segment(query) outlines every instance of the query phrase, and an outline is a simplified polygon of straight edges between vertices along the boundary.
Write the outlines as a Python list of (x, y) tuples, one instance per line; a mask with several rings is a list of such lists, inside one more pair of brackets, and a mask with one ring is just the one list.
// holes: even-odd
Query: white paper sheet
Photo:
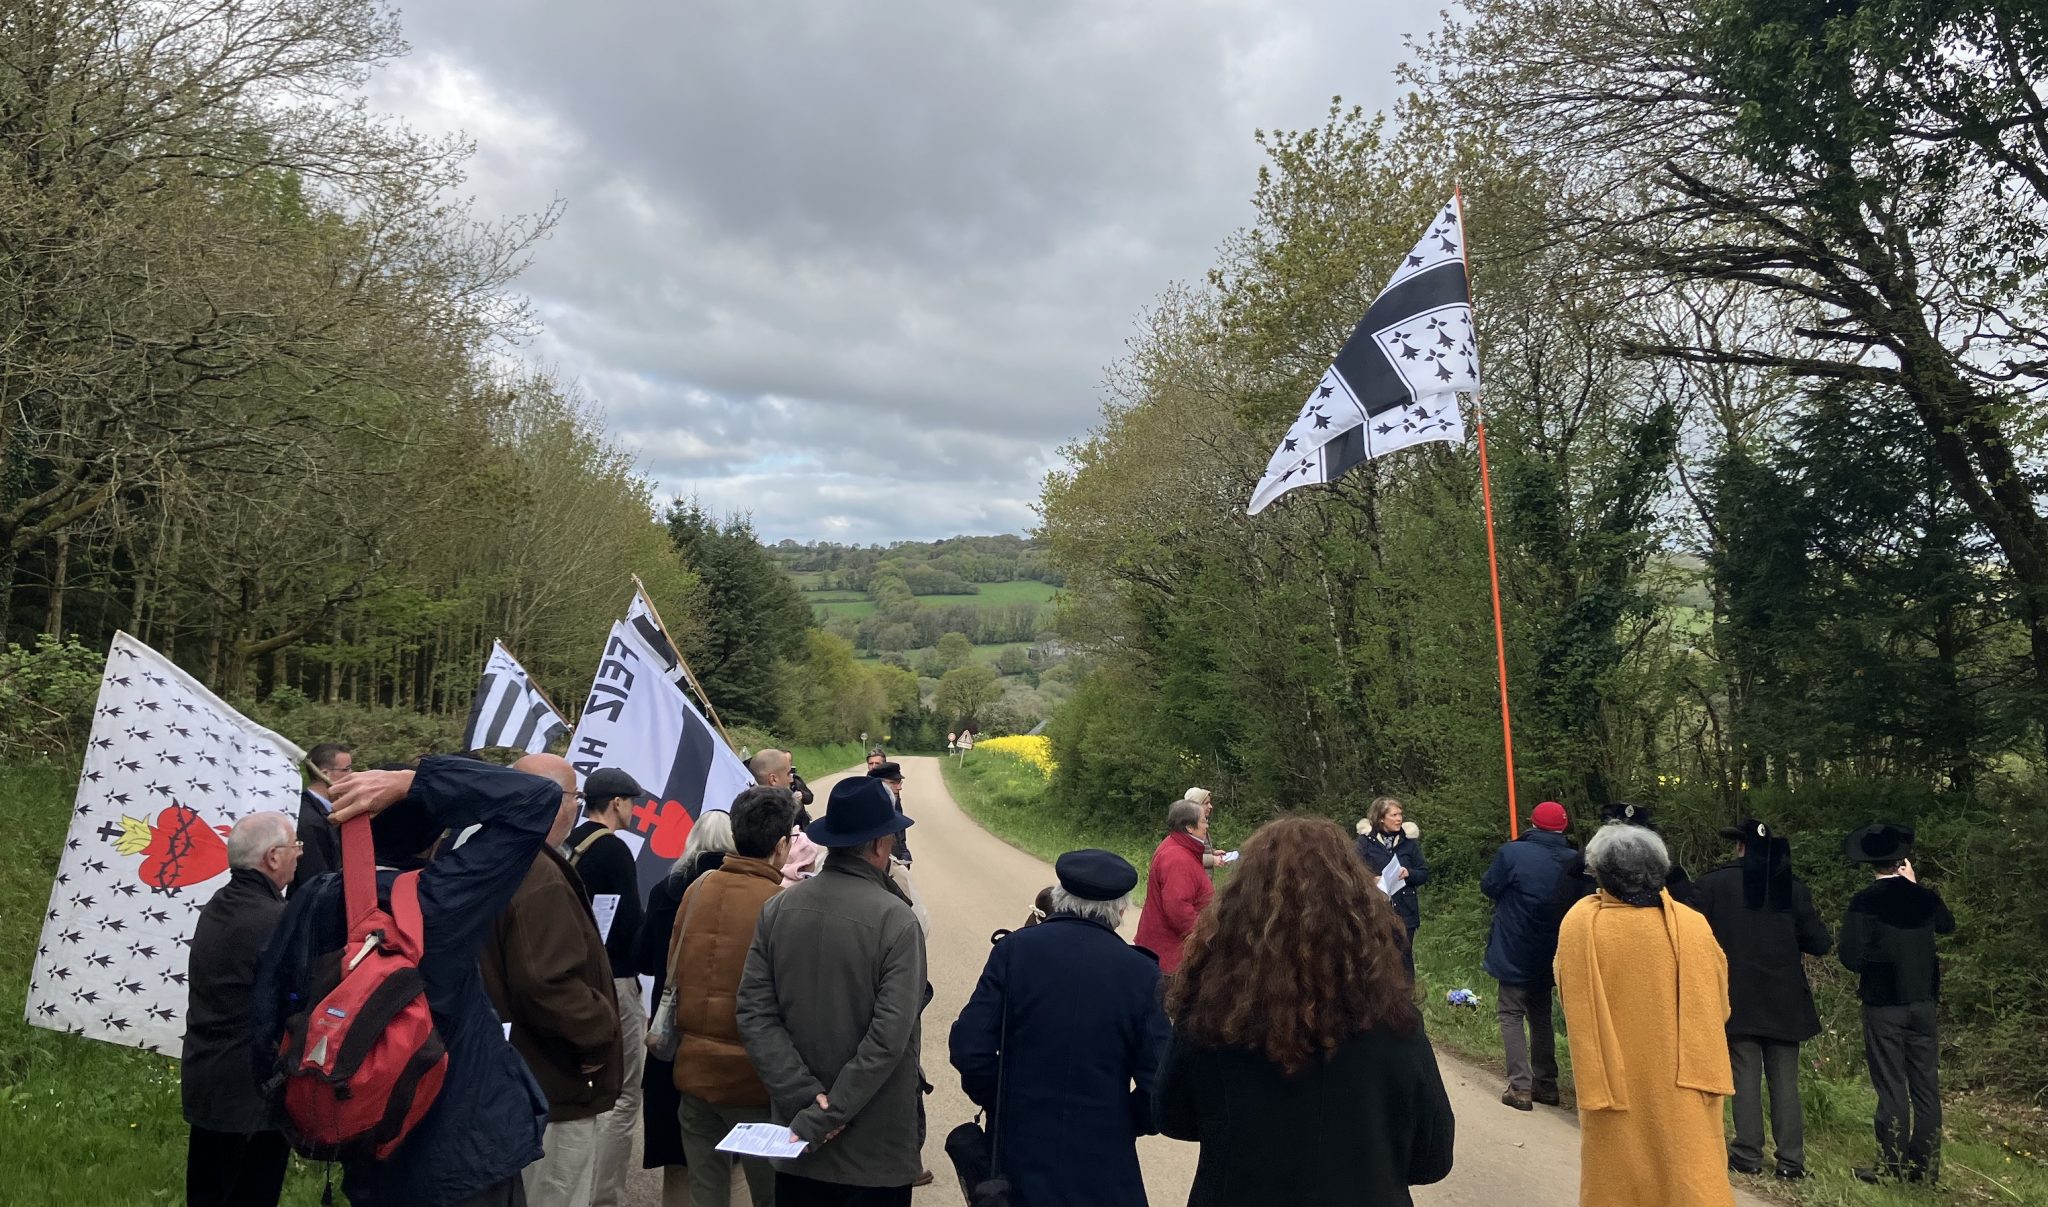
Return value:
[(602, 941), (608, 941), (609, 933), (617, 914), (621, 899), (619, 894), (593, 894), (591, 901), (592, 914)]
[(1379, 886), (1384, 894), (1390, 897), (1400, 890), (1402, 866), (1397, 857), (1390, 857), (1379, 878)]
[(787, 1127), (769, 1123), (743, 1123), (735, 1126), (731, 1132), (715, 1146), (717, 1151), (738, 1155), (777, 1159), (788, 1159), (802, 1155), (808, 1145), (800, 1140), (793, 1140)]

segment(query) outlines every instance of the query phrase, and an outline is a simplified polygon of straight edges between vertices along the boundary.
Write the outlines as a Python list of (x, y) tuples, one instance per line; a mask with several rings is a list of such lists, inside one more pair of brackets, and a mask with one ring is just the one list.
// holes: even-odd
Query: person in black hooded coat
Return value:
[(1765, 1085), (1767, 1081), (1777, 1177), (1793, 1180), (1804, 1176), (1803, 1115), (1799, 1091), (1799, 1045), (1819, 1033), (1820, 1025), (1801, 955), (1823, 956), (1833, 947), (1829, 931), (1815, 908), (1810, 891), (1791, 874), (1789, 843), (1753, 818), (1721, 833), (1736, 842), (1737, 859), (1704, 875), (1695, 884), (1693, 905), (1707, 918), (1728, 959), (1730, 1015), (1726, 1028), (1735, 1085), (1734, 1108), (1735, 1136), (1729, 1147), (1729, 1167), (1744, 1173), (1761, 1173)]

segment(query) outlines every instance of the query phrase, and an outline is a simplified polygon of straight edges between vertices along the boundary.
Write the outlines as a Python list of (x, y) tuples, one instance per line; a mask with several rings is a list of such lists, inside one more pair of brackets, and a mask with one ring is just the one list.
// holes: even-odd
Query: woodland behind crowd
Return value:
[[(1523, 808), (1554, 797), (1583, 819), (1611, 799), (1648, 803), (1689, 868), (1720, 861), (1714, 828), (1751, 813), (1791, 837), (1800, 872), (1837, 911), (1854, 884), (1841, 836), (1879, 817), (1918, 826), (1917, 862), (1958, 915), (1944, 990), (1947, 1083), (2039, 1104), (2048, 1075), (2048, 515), (2042, 507), (2048, 263), (2048, 18), (2038, 4), (1687, 0), (1618, 6), (1475, 0), (1411, 55), (1409, 98), (1387, 115), (1334, 104), (1320, 128), (1265, 133), (1253, 224), (1229, 238), (1205, 279), (1165, 287), (1114, 373), (1102, 420), (1045, 484), (1042, 531), (1001, 573), (1063, 585), (1057, 621), (1073, 687), (1049, 722), (1058, 767), (1043, 808), (1075, 825), (1147, 831), (1189, 783), (1208, 783), (1235, 826), (1296, 809), (1354, 820), (1376, 793), (1406, 797), (1447, 898), (1475, 880), (1508, 827), (1479, 480), (1471, 447), (1417, 447), (1247, 518), (1243, 508), (1274, 441), (1427, 217), (1459, 186), (1468, 215)], [(512, 284), (554, 215), (477, 216), (457, 201), (467, 147), (425, 139), (345, 102), (403, 45), (390, 12), (364, 0), (260, 6), (237, 0), (0, 0), (0, 623), (0, 756), (75, 759), (108, 639), (124, 628), (299, 741), (352, 739), (374, 759), (450, 745), (494, 637), (571, 704), (638, 572), (727, 722), (788, 742), (823, 743), (888, 732), (897, 747), (930, 749), (989, 700), (939, 697), (907, 670), (855, 661), (889, 621), (818, 629), (789, 571), (886, 601), (977, 582), (969, 548), (948, 568), (875, 550), (763, 549), (748, 521), (657, 497), (588, 398), (517, 359), (534, 322)]]

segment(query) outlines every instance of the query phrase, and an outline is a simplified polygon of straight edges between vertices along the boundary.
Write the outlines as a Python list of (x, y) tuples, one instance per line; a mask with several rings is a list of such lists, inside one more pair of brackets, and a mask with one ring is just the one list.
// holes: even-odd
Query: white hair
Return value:
[(1588, 843), (1585, 854), (1587, 864), (1601, 887), (1616, 896), (1625, 897), (1653, 894), (1664, 889), (1670, 867), (1670, 855), (1661, 837), (1645, 827), (1611, 821), (1599, 828)]
[(713, 851), (731, 854), (736, 853), (729, 812), (722, 810), (707, 810), (696, 821), (689, 833), (684, 851), (672, 868), (673, 873), (686, 874), (697, 866), (703, 856)]
[(1056, 885), (1051, 890), (1051, 914), (1067, 913), (1101, 923), (1113, 929), (1119, 927), (1131, 904), (1131, 896), (1127, 893), (1111, 901), (1093, 900), (1079, 897)]
[(243, 870), (256, 870), (270, 851), (293, 841), (290, 819), (277, 812), (267, 811), (249, 814), (237, 821), (232, 828), (226, 843), (230, 868)]

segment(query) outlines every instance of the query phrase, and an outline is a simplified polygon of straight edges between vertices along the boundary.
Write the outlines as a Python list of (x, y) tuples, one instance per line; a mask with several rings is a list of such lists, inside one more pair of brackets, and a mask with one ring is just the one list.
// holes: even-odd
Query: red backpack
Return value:
[(286, 1120), (285, 1133), (300, 1154), (318, 1160), (388, 1157), (416, 1127), (437, 1098), (447, 1071), (447, 1052), (432, 1020), (418, 963), (423, 950), (423, 929), (418, 897), (420, 872), (405, 872), (392, 883), (389, 913), (378, 908), (374, 853), (368, 818), (361, 816), (342, 825), (342, 873), (348, 930), (344, 948), (318, 956), (309, 981), (309, 1008), (288, 1018), (279, 1051), (277, 1099)]

